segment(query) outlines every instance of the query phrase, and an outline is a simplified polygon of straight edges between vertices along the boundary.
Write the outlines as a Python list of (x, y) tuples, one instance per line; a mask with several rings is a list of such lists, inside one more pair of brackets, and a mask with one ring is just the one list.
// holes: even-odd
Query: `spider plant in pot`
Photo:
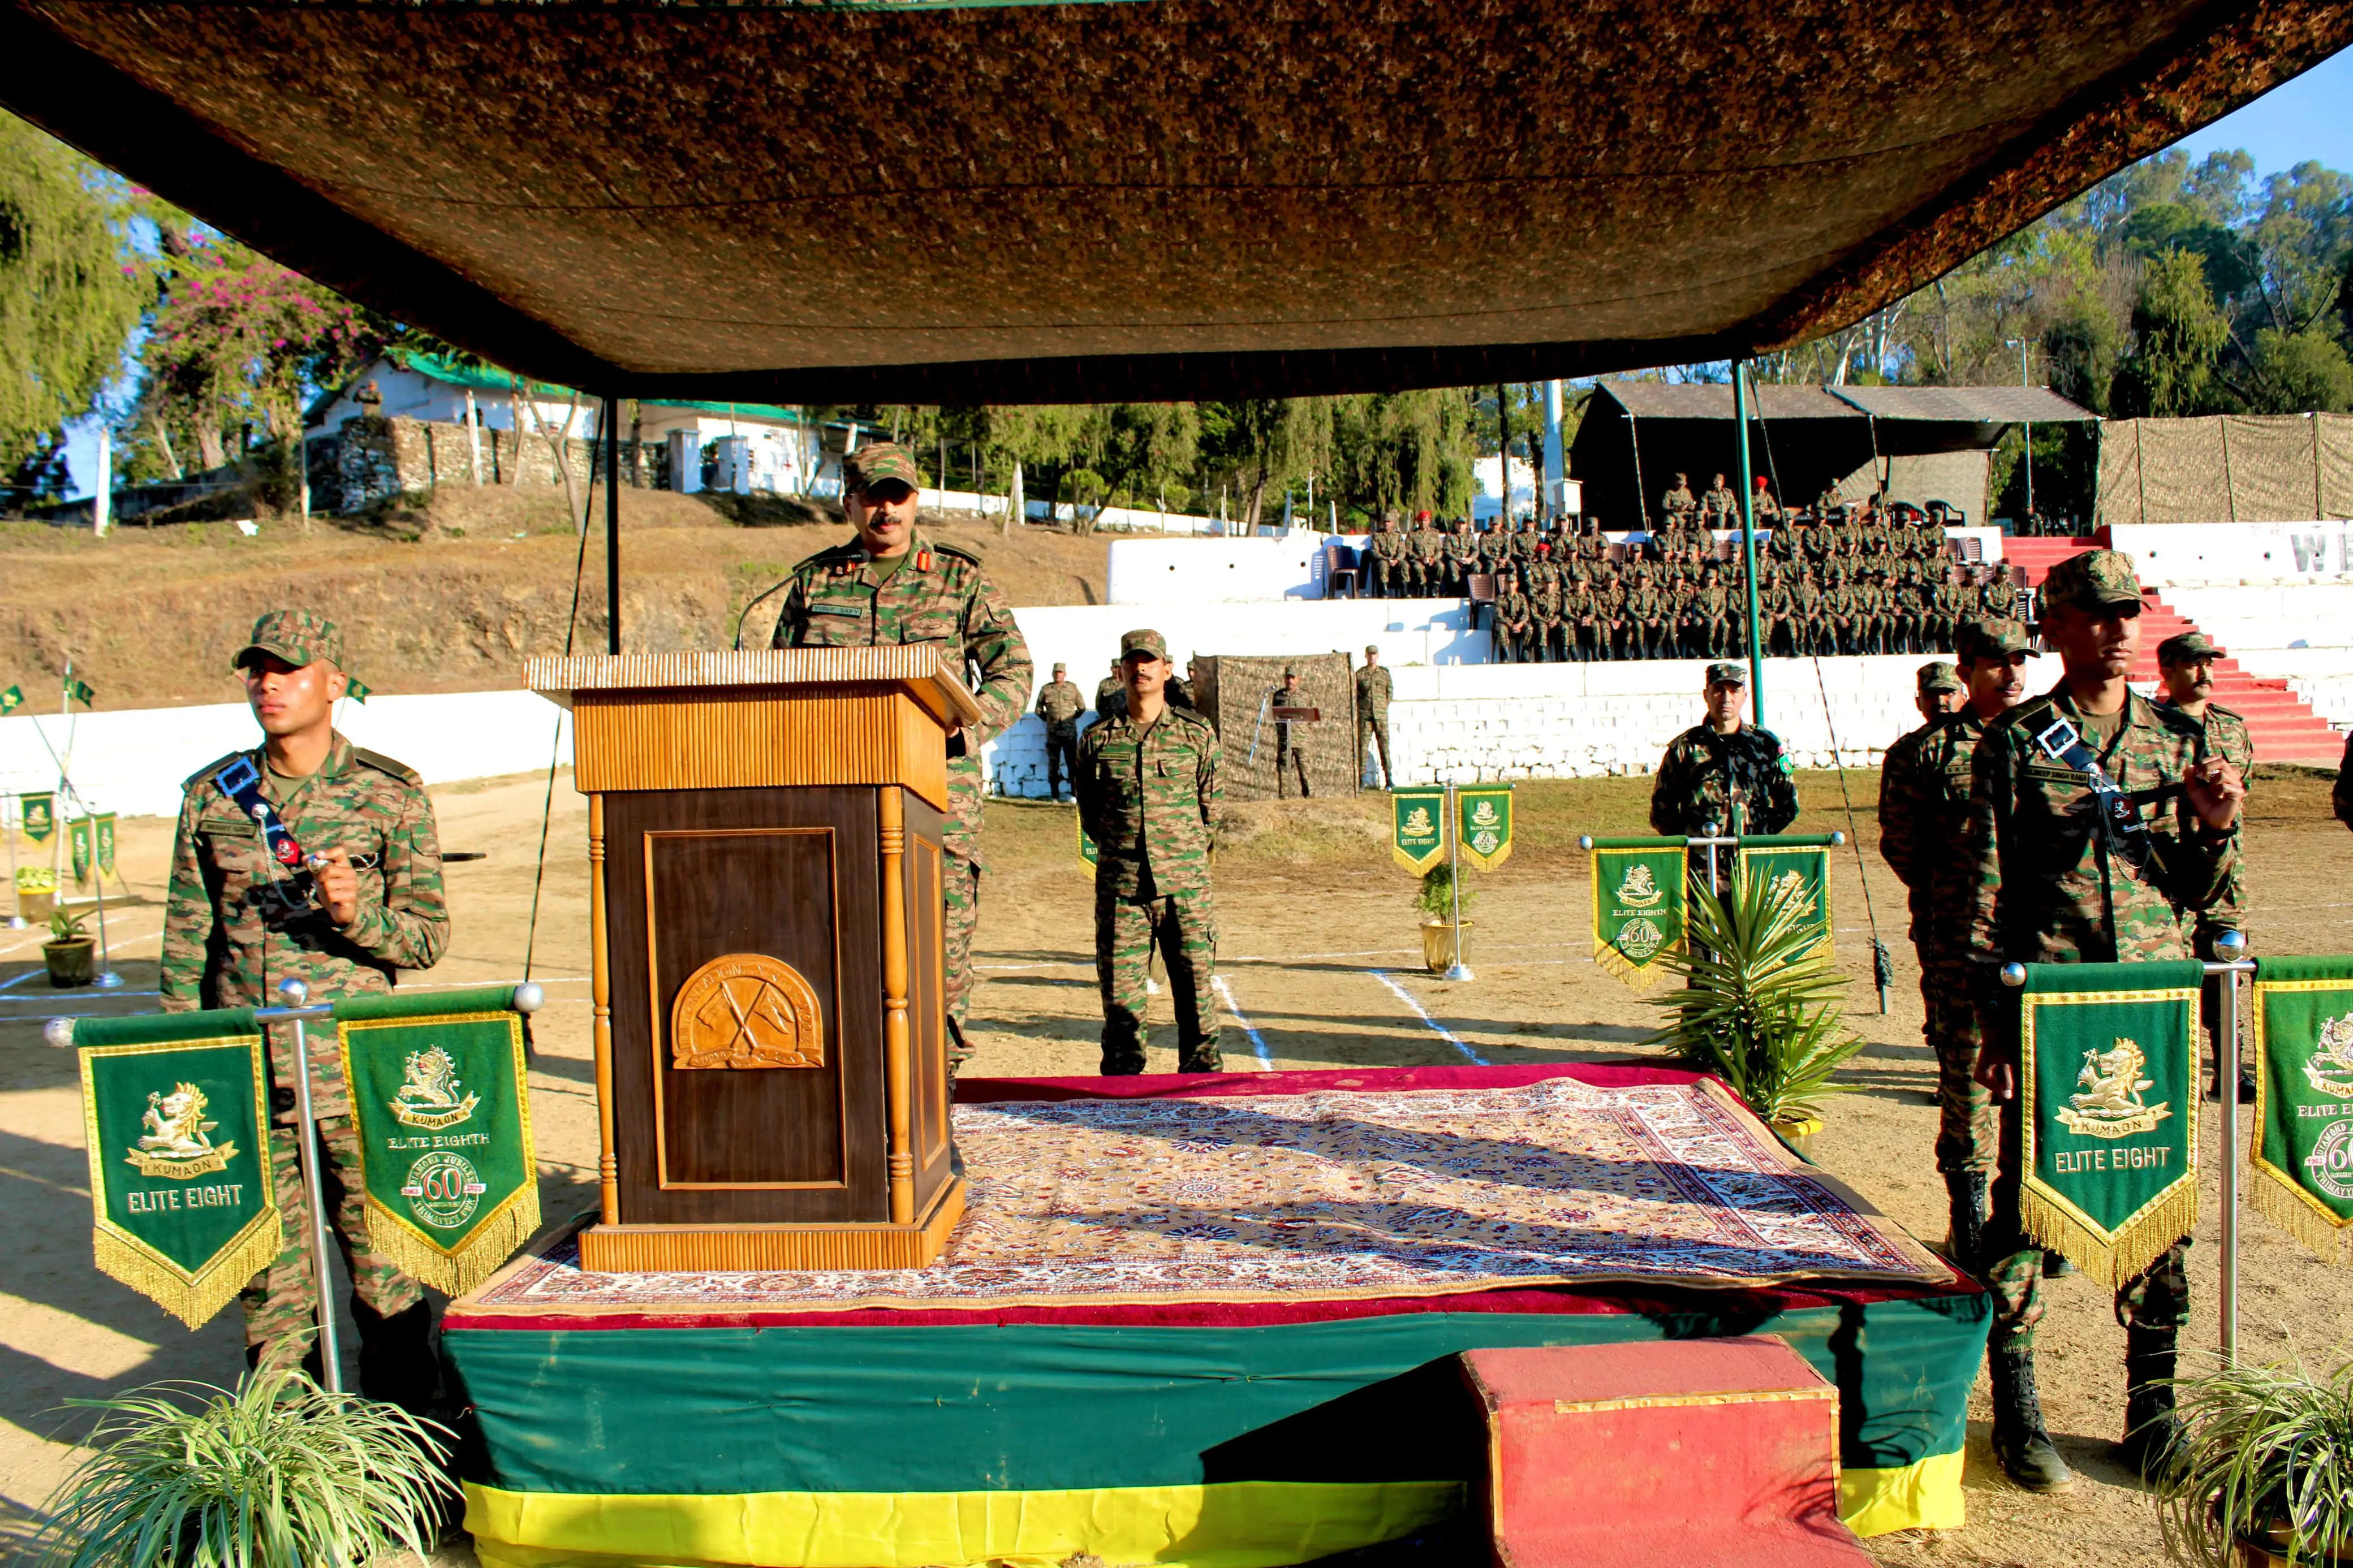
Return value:
[(95, 942), (86, 931), (87, 915), (56, 909), (49, 917), (50, 938), (41, 945), (51, 987), (65, 988), (91, 984), (95, 977)]
[(1848, 982), (1829, 968), (1819, 950), (1810, 900), (1795, 887), (1756, 877), (1736, 879), (1725, 898), (1695, 885), (1689, 893), (1687, 949), (1662, 961), (1669, 972), (1685, 978), (1686, 988), (1655, 999), (1669, 1019), (1643, 1043), (1668, 1047), (1692, 1066), (1717, 1075), (1779, 1133), (1800, 1145), (1820, 1129), (1820, 1100), (1848, 1088), (1832, 1077), (1865, 1043), (1846, 1026), (1836, 997)]
[(448, 1431), (393, 1406), (324, 1390), (297, 1372), (250, 1373), (235, 1391), (198, 1383), (159, 1383), (111, 1398), (67, 1402), (104, 1413), (88, 1441), (95, 1450), (50, 1498), (42, 1568), (286, 1568), (364, 1563), (398, 1547), (425, 1558), (438, 1543), (438, 1520), (458, 1491), (439, 1467), (454, 1442)]
[(2183, 1433), (2154, 1482), (2165, 1544), (2178, 1562), (2245, 1568), (2353, 1563), (2353, 1363), (2316, 1378), (2303, 1367), (2240, 1362), (2174, 1383)]
[(1415, 908), (1422, 913), (1426, 966), (1431, 974), (1443, 974), (1464, 958), (1464, 935), (1475, 923), (1468, 918), (1479, 895), (1466, 879), (1460, 886), (1458, 905), (1455, 868), (1443, 859), (1423, 874), (1415, 900)]

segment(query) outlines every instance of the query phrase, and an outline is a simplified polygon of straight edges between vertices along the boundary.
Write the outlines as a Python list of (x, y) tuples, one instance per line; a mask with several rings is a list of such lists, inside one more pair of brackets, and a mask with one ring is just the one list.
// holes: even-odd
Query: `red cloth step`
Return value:
[(1482, 1493), (1494, 1563), (1508, 1568), (1867, 1568), (1872, 1560), (1837, 1518), (1838, 1391), (1778, 1337), (1468, 1351), (1460, 1356), (1463, 1376), (1485, 1410), (1489, 1468)]

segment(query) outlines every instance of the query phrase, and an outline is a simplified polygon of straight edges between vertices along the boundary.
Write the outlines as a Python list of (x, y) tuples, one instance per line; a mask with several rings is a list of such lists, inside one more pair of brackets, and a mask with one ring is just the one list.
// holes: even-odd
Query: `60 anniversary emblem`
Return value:
[(412, 1165), (400, 1192), (409, 1200), (415, 1217), (437, 1228), (450, 1229), (464, 1224), (473, 1214), (487, 1188), (473, 1166), (464, 1157), (443, 1150), (420, 1156)]

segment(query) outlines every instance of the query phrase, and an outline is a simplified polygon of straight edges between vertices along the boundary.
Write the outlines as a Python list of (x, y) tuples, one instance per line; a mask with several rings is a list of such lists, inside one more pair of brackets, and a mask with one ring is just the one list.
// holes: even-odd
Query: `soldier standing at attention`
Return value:
[(1725, 836), (1735, 831), (1734, 807), (1739, 808), (1738, 831), (1744, 834), (1779, 834), (1796, 818), (1799, 809), (1792, 780), (1783, 767), (1781, 743), (1768, 731), (1744, 724), (1747, 676), (1744, 666), (1729, 661), (1709, 664), (1706, 674), (1707, 719), (1675, 738), (1663, 754), (1655, 775), (1650, 817), (1654, 831), (1663, 836), (1707, 837), (1711, 823)]
[[(2193, 952), (2182, 911), (2208, 908), (2224, 894), (2237, 853), (2236, 820), (2246, 790), (2235, 766), (2211, 750), (2197, 725), (2134, 694), (2126, 682), (2139, 647), (2141, 592), (2127, 556), (2094, 549), (2053, 565), (2042, 590), (2043, 641), (2063, 662), (2062, 683), (1993, 720), (1974, 754), (1969, 829), (1959, 873), (1968, 886), (1968, 931), (1986, 1037), (1976, 1075), (2000, 1108), (1997, 1169), (1983, 1247), (1982, 1278), (1995, 1301), (1988, 1349), (1994, 1391), (1993, 1451), (2003, 1471), (2028, 1491), (2070, 1490), (2074, 1478), (2051, 1443), (2038, 1404), (2032, 1361), (2044, 1253), (2028, 1238), (2019, 1217), (2022, 1134), (2014, 1015), (2002, 1005), (1997, 977), (2000, 964), (2186, 960)], [(2172, 1387), (2176, 1342), (2189, 1300), (2181, 1244), (2115, 1294), (2115, 1312), (2127, 1332), (2125, 1458), (2147, 1474), (2179, 1432)], [(2127, 822), (2104, 808), (2077, 757), (2088, 754), (2129, 803)]]
[(1393, 775), (1389, 756), (1388, 710), (1393, 696), (1393, 680), (1390, 672), (1380, 665), (1378, 647), (1369, 644), (1365, 650), (1365, 662), (1355, 677), (1356, 720), (1357, 728), (1356, 753), (1361, 769), (1366, 738), (1370, 739), (1377, 749), (1382, 789), (1394, 789)]
[[(1292, 720), (1276, 720), (1276, 778), (1279, 799), (1283, 798), (1288, 775), (1295, 774), (1300, 799), (1309, 798), (1311, 795), (1303, 752), (1296, 742)], [(1270, 706), (1276, 708), (1297, 708), (1306, 706), (1298, 685), (1299, 678), (1294, 668), (1284, 668), (1282, 685), (1270, 693)]]
[(1067, 775), (1075, 798), (1078, 719), (1085, 711), (1085, 699), (1076, 685), (1066, 679), (1066, 665), (1059, 662), (1052, 667), (1052, 680), (1039, 690), (1034, 708), (1047, 727), (1047, 768), (1050, 800), (1060, 801), (1063, 780)]
[(847, 455), (842, 463), (844, 511), (857, 536), (797, 564), (772, 642), (775, 647), (934, 645), (959, 676), (978, 671), (973, 690), (983, 716), (980, 727), (961, 727), (946, 736), (950, 809), (943, 835), (945, 990), (951, 1072), (972, 1055), (964, 1032), (973, 982), (970, 952), (981, 891), (983, 805), (981, 747), (1019, 716), (1032, 675), (1030, 657), (1012, 613), (976, 555), (927, 539), (916, 528), (921, 473), (913, 456), (896, 443), (875, 442)]
[(1112, 673), (1098, 684), (1095, 695), (1094, 709), (1099, 717), (1107, 717), (1124, 710), (1124, 695), (1118, 662), (1114, 660), (1111, 666)]
[[(303, 979), (315, 1004), (390, 990), (396, 970), (430, 968), (444, 951), (449, 932), (434, 813), (418, 774), (393, 760), (354, 746), (332, 728), (332, 705), (347, 689), (342, 638), (333, 622), (304, 610), (265, 613), (233, 661), (264, 738), (259, 747), (216, 759), (185, 781), (169, 879), (159, 980), (161, 1011), (280, 1005), (275, 988), (288, 977)], [(296, 1062), (288, 1033), (269, 1032), (270, 1169), (285, 1229), (279, 1257), (241, 1291), (248, 1366), (305, 1370), (321, 1380), (310, 1252), (300, 1226), (311, 1211), (300, 1168), (297, 1073), (309, 1071), (323, 1209), (352, 1277), (362, 1393), (422, 1414), (437, 1392), (431, 1310), (418, 1283), (369, 1247), (359, 1141), (332, 1028), (311, 1032), (309, 1063)]]
[[(1929, 722), (1891, 745), (1883, 764), (1880, 812), (1883, 856), (1907, 888), (1910, 931), (1920, 963), (1926, 1039), (1937, 1061), (1939, 1126), (1934, 1154), (1948, 1192), (1948, 1248), (1956, 1265), (1971, 1269), (1978, 1265), (1988, 1186), (1997, 1158), (1991, 1100), (1974, 1076), (1981, 1043), (1965, 935), (1965, 885), (1951, 870), (1966, 832), (1974, 752), (1989, 721), (2023, 698), (2023, 663), (2034, 655), (2015, 623), (1971, 621), (1964, 627), (1961, 666), (1935, 662), (1920, 670), (1920, 710)], [(1957, 717), (1946, 705), (1956, 695), (1966, 700)]]
[(1161, 633), (1139, 628), (1122, 637), (1122, 663), (1127, 699), (1123, 711), (1090, 725), (1082, 741), (1079, 808), (1085, 829), (1096, 845), (1095, 955), (1104, 1016), (1100, 1071), (1108, 1076), (1144, 1071), (1148, 963), (1156, 944), (1168, 973), (1179, 1031), (1178, 1071), (1218, 1072), (1221, 1064), (1213, 991), (1216, 931), (1210, 873), (1212, 834), (1219, 800), (1219, 741), (1206, 719), (1165, 702), (1164, 689), (1170, 668)]
[[(2201, 726), (2211, 752), (2218, 752), (2246, 778), (2255, 764), (2250, 735), (2243, 717), (2211, 701), (2214, 660), (2227, 656), (2201, 632), (2194, 631), (2164, 639), (2157, 649), (2162, 686), (2158, 703)], [(2217, 962), (2216, 941), (2223, 931), (2243, 931), (2243, 857), (2235, 858), (2222, 896), (2212, 906), (2196, 911), (2193, 949), (2202, 962)], [(2201, 993), (2201, 1022), (2216, 1060), (2213, 1093), (2219, 1099), (2222, 1056), (2218, 1043), (2220, 975), (2206, 979)], [(2252, 1104), (2255, 1090), (2251, 1070), (2240, 1068), (2240, 1102)]]

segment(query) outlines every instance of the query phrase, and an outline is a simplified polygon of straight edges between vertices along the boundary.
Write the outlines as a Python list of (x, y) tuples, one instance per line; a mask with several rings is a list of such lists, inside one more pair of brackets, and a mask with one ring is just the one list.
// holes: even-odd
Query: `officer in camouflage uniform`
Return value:
[(1417, 521), (1417, 530), (1410, 539), (1409, 578), (1414, 597), (1441, 596), (1444, 592), (1446, 537), (1432, 524), (1425, 512)]
[(1493, 612), (1491, 629), (1493, 662), (1528, 662), (1535, 612), (1534, 606), (1514, 578), (1504, 578)]
[[(2228, 656), (2201, 632), (2193, 631), (2164, 639), (2157, 649), (2161, 682), (2158, 704), (2200, 725), (2210, 746), (2245, 776), (2251, 776), (2254, 763), (2251, 737), (2243, 717), (2212, 701), (2213, 661)], [(2225, 931), (2244, 931), (2243, 856), (2235, 859), (2223, 895), (2211, 906), (2196, 911), (2192, 945), (2200, 961), (2218, 962), (2217, 939)], [(2205, 980), (2201, 994), (2201, 1023), (2216, 1063), (2215, 1096), (2219, 1098), (2222, 1055), (2218, 1046), (2220, 975)], [(2240, 1069), (2240, 1102), (2252, 1103), (2256, 1089), (2251, 1071), (2242, 1066)]]
[(1399, 513), (1392, 510), (1384, 512), (1367, 546), (1366, 562), (1368, 586), (1372, 596), (1382, 598), (1400, 597), (1406, 594), (1409, 545), (1406, 535), (1400, 530)]
[(1124, 710), (1124, 692), (1115, 660), (1112, 667), (1113, 673), (1098, 683), (1095, 693), (1094, 709), (1099, 717), (1106, 717)]
[(1050, 798), (1060, 802), (1064, 777), (1068, 777), (1075, 798), (1078, 721), (1087, 707), (1080, 688), (1067, 679), (1066, 665), (1057, 662), (1053, 667), (1053, 679), (1039, 690), (1034, 709), (1044, 722), (1047, 730), (1047, 765)]
[[(1283, 798), (1291, 778), (1295, 776), (1300, 798), (1309, 798), (1311, 794), (1303, 751), (1291, 720), (1277, 719), (1274, 725), (1276, 744), (1275, 765), (1278, 799)], [(1300, 679), (1294, 668), (1285, 667), (1281, 686), (1270, 690), (1266, 701), (1268, 708), (1303, 708), (1307, 706), (1298, 684)]]
[(1662, 757), (1655, 777), (1649, 818), (1655, 832), (1663, 836), (1708, 837), (1711, 823), (1725, 835), (1733, 830), (1736, 805), (1739, 832), (1751, 836), (1783, 832), (1799, 814), (1793, 782), (1782, 764), (1781, 744), (1770, 732), (1744, 723), (1747, 675), (1745, 666), (1730, 661), (1709, 664), (1706, 674), (1707, 719), (1675, 738)]
[[(1989, 1352), (1994, 1384), (1994, 1452), (2005, 1473), (2028, 1490), (2065, 1491), (2074, 1479), (2047, 1436), (2036, 1395), (2031, 1348), (2041, 1315), (2043, 1252), (2029, 1239), (2020, 1220), (2021, 1131), (2014, 1005), (2007, 1005), (1996, 980), (2001, 963), (2187, 960), (2193, 951), (2182, 911), (2209, 908), (2224, 894), (2238, 851), (2235, 826), (2245, 789), (2237, 770), (2211, 750), (2199, 726), (2132, 693), (2126, 681), (2139, 647), (2141, 592), (2127, 556), (2096, 549), (2056, 563), (2042, 589), (2042, 638), (2065, 667), (2060, 686), (1993, 719), (1974, 754), (1969, 829), (1960, 873), (1968, 884), (1968, 932), (1986, 1039), (1977, 1075), (2000, 1108), (1998, 1164), (1983, 1249), (1985, 1282), (1996, 1300)], [(2116, 1293), (2116, 1313), (2127, 1331), (2126, 1459), (2147, 1473), (2178, 1433), (2171, 1386), (2176, 1340), (2189, 1306), (2180, 1244)], [(2084, 775), (2036, 743), (2060, 720), (2070, 723), (2132, 805), (2133, 822), (2120, 826), (2102, 809)]]
[(1011, 611), (976, 555), (924, 538), (915, 525), (922, 475), (913, 456), (896, 443), (874, 442), (843, 458), (844, 510), (858, 536), (798, 563), (772, 640), (775, 647), (937, 646), (957, 674), (970, 677), (982, 720), (947, 737), (950, 808), (944, 832), (944, 970), (951, 1071), (972, 1055), (964, 1029), (973, 982), (970, 957), (984, 867), (980, 847), (983, 816), (982, 747), (1020, 715), (1033, 674), (1029, 654)]
[[(280, 1005), (275, 987), (290, 977), (305, 981), (313, 1003), (390, 990), (396, 970), (430, 968), (446, 948), (448, 927), (434, 814), (419, 776), (396, 761), (353, 746), (332, 727), (332, 703), (346, 691), (342, 637), (332, 620), (290, 608), (264, 614), (234, 661), (265, 737), (261, 747), (216, 759), (185, 781), (168, 887), (159, 981), (162, 1011)], [(437, 1390), (431, 1311), (419, 1285), (368, 1247), (359, 1141), (332, 1028), (310, 1032), (310, 1079), (324, 1209), (353, 1279), (362, 1392), (422, 1412)], [(301, 1226), (310, 1211), (299, 1165), (299, 1105), (290, 1032), (270, 1031), (269, 1147), (274, 1184), (285, 1226), (280, 1255), (241, 1292), (248, 1365), (304, 1369), (321, 1377), (310, 1255)], [(259, 823), (222, 787), (222, 770), (250, 762), (265, 796), (309, 860), (290, 868), (268, 852)]]
[[(1911, 937), (1918, 955), (1928, 1044), (1937, 1061), (1939, 1124), (1934, 1154), (1948, 1191), (1950, 1253), (1957, 1265), (1972, 1269), (1978, 1264), (1988, 1186), (1995, 1163), (1997, 1142), (1991, 1100), (1974, 1076), (1981, 1041), (1965, 933), (1967, 884), (1952, 869), (1967, 830), (1973, 754), (1989, 720), (2023, 698), (2022, 667), (2034, 655), (2016, 623), (1971, 621), (1964, 627), (1961, 667), (1936, 661), (1919, 670), (1919, 707), (1927, 723), (1890, 746), (1883, 763), (1880, 815), (1883, 855), (1907, 888)], [(1948, 706), (1956, 697), (1964, 700), (1957, 715)]]
[(1365, 663), (1354, 677), (1356, 736), (1356, 754), (1361, 768), (1366, 739), (1370, 739), (1377, 749), (1382, 789), (1393, 789), (1394, 782), (1389, 755), (1388, 731), (1388, 707), (1393, 699), (1393, 680), (1389, 670), (1380, 665), (1378, 646), (1369, 644), (1365, 650)]
[(1219, 741), (1213, 728), (1198, 714), (1166, 704), (1162, 692), (1169, 668), (1165, 641), (1157, 631), (1139, 628), (1122, 637), (1122, 661), (1129, 698), (1124, 712), (1090, 726), (1082, 740), (1079, 808), (1085, 829), (1097, 846), (1095, 923), (1096, 960), (1104, 1016), (1101, 1071), (1109, 1076), (1144, 1071), (1148, 962), (1156, 944), (1169, 977), (1179, 1032), (1178, 1071), (1214, 1072), (1221, 1068), (1214, 987), (1216, 928), (1211, 883), (1212, 833), (1219, 800)]

